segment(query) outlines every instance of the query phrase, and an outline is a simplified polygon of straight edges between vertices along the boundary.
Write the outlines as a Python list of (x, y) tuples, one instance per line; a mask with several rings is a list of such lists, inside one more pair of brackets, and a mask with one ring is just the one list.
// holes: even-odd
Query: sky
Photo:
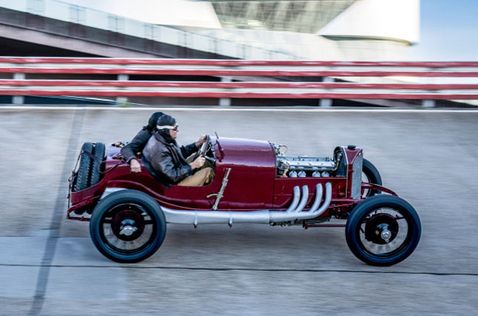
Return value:
[(413, 59), (420, 60), (474, 61), (478, 60), (478, 0), (421, 0), (421, 11), (420, 42), (410, 49)]

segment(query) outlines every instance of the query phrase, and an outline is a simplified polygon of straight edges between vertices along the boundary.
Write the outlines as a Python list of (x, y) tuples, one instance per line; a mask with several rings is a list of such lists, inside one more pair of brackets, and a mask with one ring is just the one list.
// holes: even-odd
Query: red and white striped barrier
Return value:
[[(369, 99), (400, 100), (478, 100), (478, 62), (359, 62), (311, 61), (213, 60), (101, 58), (72, 58), (0, 57), (0, 75), (11, 79), (0, 79), (0, 95), (27, 96), (147, 97), (204, 98), (231, 99), (235, 98), (266, 99), (348, 99), (352, 100)], [(195, 81), (129, 80), (129, 75), (173, 76), (186, 76), (190, 80), (191, 76), (231, 78), (240, 82)], [(119, 80), (87, 80), (73, 79), (76, 75), (86, 75), (96, 78), (106, 75), (115, 75)], [(72, 79), (48, 79), (54, 76), (66, 77), (70, 75)], [(347, 82), (323, 82), (324, 78), (328, 81), (339, 79)], [(306, 77), (307, 83), (299, 80)]]

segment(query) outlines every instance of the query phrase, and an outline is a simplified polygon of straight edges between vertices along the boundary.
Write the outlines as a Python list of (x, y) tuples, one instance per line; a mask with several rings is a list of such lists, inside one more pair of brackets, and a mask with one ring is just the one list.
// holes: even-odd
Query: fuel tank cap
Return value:
[(347, 148), (351, 150), (355, 150), (356, 149), (356, 145), (348, 145)]

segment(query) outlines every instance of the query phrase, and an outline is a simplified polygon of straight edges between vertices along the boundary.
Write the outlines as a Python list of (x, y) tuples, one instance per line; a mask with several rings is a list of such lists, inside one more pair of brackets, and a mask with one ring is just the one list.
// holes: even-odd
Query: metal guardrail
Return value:
[[(34, 58), (0, 57), (0, 75), (13, 77), (0, 80), (0, 95), (23, 96), (79, 96), (102, 97), (164, 97), (187, 98), (248, 99), (325, 99), (368, 100), (372, 99), (395, 100), (424, 100), (428, 106), (433, 106), (433, 100), (478, 100), (478, 62), (366, 62), (226, 60), (168, 59), (49, 58)], [(189, 81), (193, 76), (211, 77), (220, 77), (223, 81)], [(187, 76), (188, 81), (169, 81), (157, 76)], [(152, 80), (129, 80), (131, 75), (150, 75)], [(91, 76), (91, 80), (75, 79), (75, 75)], [(72, 76), (72, 79), (52, 79), (51, 76), (59, 76)], [(98, 76), (110, 75), (108, 80), (100, 80)], [(433, 80), (433, 82), (421, 82), (424, 80)], [(112, 75), (118, 80), (111, 80)], [(306, 82), (300, 80), (307, 77)], [(333, 82), (339, 80), (345, 82)]]

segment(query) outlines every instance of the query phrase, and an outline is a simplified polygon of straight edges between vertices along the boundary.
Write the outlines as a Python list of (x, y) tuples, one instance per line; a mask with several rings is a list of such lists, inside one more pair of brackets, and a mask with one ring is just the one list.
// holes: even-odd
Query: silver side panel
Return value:
[(353, 164), (353, 168), (352, 183), (351, 198), (356, 199), (360, 198), (361, 194), (362, 173), (363, 159), (363, 154), (361, 151), (357, 156)]

